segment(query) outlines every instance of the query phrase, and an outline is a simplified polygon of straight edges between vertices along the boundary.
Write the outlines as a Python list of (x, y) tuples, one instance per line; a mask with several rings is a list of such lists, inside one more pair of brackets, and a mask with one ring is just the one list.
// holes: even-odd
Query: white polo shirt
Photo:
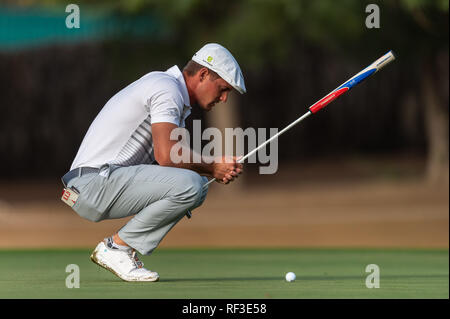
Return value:
[(188, 91), (182, 73), (176, 65), (164, 72), (150, 72), (117, 93), (108, 101), (92, 123), (87, 132), (72, 164), (71, 170), (80, 167), (94, 167), (98, 168), (104, 164), (115, 164), (123, 166), (128, 166), (142, 164), (150, 164), (155, 162), (151, 127), (152, 123), (169, 122), (181, 127), (185, 127), (185, 120), (191, 112)]

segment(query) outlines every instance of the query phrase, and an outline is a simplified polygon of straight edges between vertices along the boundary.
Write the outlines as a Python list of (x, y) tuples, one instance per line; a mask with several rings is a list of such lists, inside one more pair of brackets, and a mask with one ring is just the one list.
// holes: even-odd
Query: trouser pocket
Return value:
[(97, 190), (98, 188), (98, 179), (103, 178), (97, 174), (89, 174), (84, 176), (73, 179), (68, 185), (73, 186), (80, 192), (78, 198), (72, 209), (81, 217), (94, 222), (99, 222), (102, 218), (103, 212), (101, 209), (99, 193)]

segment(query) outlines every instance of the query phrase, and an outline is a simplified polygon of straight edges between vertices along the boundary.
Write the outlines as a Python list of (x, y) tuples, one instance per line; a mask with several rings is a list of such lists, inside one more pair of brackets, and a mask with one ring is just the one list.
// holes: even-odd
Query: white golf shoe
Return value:
[(97, 246), (90, 257), (93, 262), (110, 271), (123, 280), (130, 282), (152, 282), (160, 280), (157, 272), (153, 272), (142, 267), (145, 265), (139, 259), (134, 249), (126, 250), (128, 251), (108, 248), (104, 241), (102, 241)]

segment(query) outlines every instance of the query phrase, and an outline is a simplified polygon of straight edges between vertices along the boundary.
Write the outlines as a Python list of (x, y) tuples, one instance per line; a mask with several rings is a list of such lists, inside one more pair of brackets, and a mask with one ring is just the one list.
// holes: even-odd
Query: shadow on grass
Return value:
[[(197, 277), (199, 278), (174, 278), (160, 279), (160, 282), (204, 282), (227, 281), (285, 281), (284, 277), (227, 277), (205, 278)], [(366, 280), (366, 275), (358, 276), (325, 276), (297, 276), (296, 280), (301, 281), (316, 281), (351, 280)], [(380, 275), (381, 279), (429, 279), (433, 278), (448, 279), (448, 274), (431, 274), (429, 275)]]

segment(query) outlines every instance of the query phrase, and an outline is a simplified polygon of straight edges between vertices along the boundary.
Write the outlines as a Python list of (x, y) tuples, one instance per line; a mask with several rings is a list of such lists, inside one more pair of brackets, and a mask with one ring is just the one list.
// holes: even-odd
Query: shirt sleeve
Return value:
[(182, 111), (184, 106), (182, 97), (177, 87), (172, 85), (168, 85), (163, 88), (153, 95), (149, 100), (150, 107), (149, 108), (150, 116), (151, 120), (151, 124), (155, 123), (166, 122), (172, 123), (178, 126), (180, 125)]

